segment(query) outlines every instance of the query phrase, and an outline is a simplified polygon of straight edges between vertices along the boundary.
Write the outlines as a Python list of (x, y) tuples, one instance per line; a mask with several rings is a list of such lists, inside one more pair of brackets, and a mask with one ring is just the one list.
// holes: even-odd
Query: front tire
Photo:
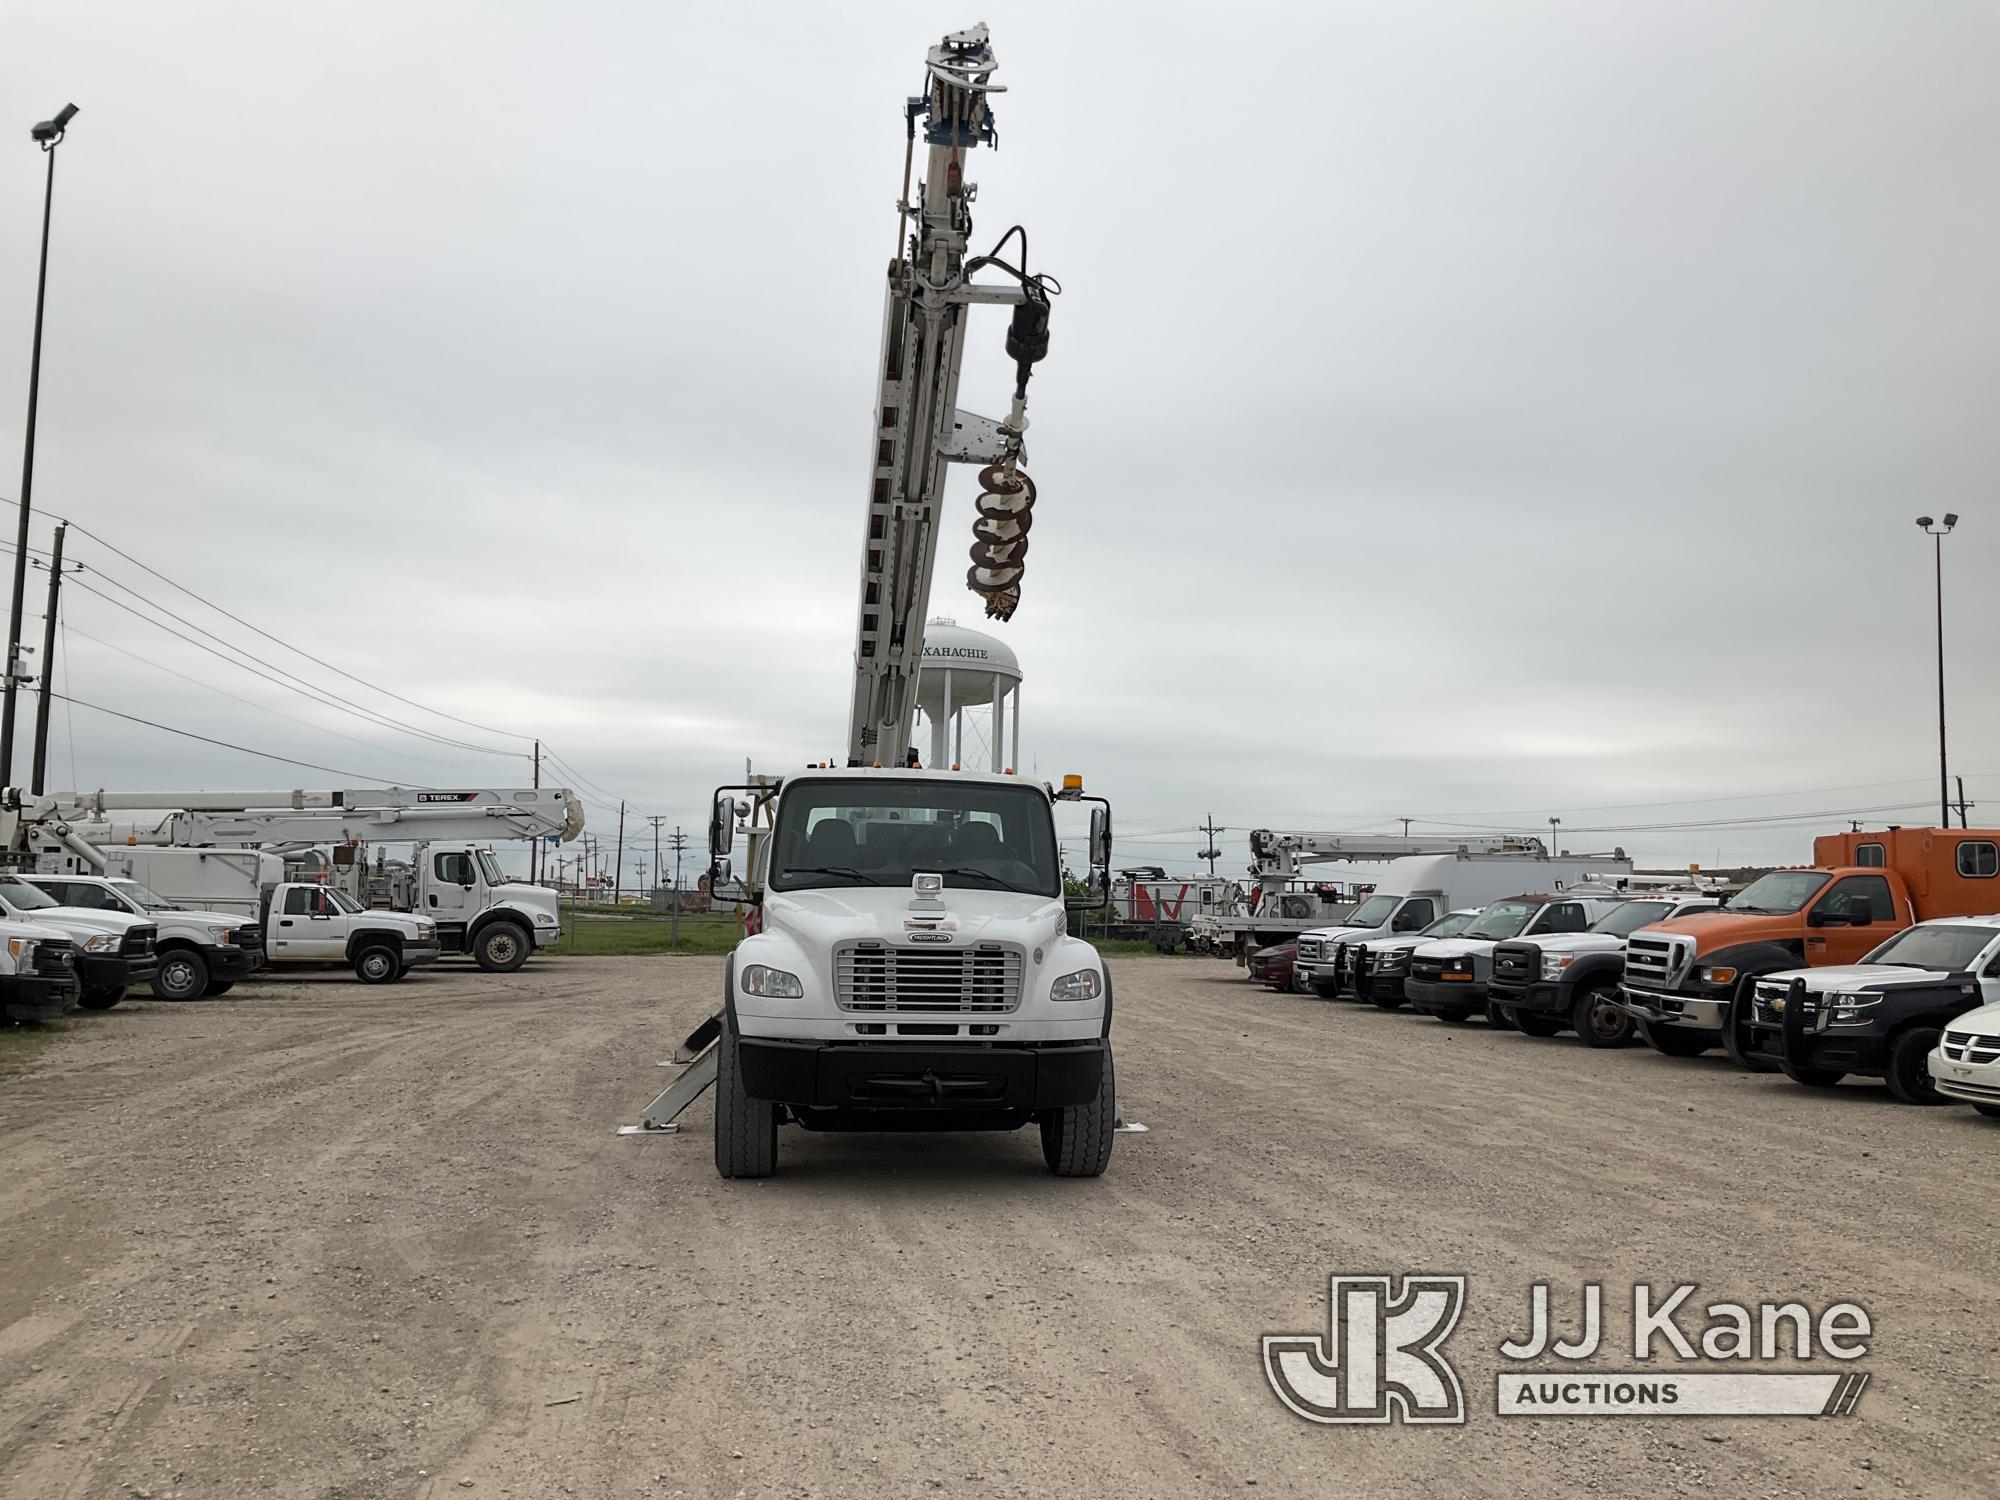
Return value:
[(1752, 981), (1745, 980), (1724, 1013), (1721, 1041), (1726, 1055), (1740, 1068), (1753, 1073), (1770, 1073), (1779, 1071), (1781, 1065), (1775, 1060), (1750, 1053), (1750, 1034), (1745, 1016), (1753, 1003)]
[(725, 1179), (769, 1177), (776, 1169), (777, 1105), (752, 1098), (744, 1089), (740, 1070), (739, 1037), (726, 1025), (717, 1042), (717, 1074), (715, 1087), (714, 1154), (717, 1173)]
[(1097, 1096), (1088, 1103), (1050, 1110), (1041, 1117), (1040, 1130), (1044, 1158), (1050, 1172), (1061, 1177), (1098, 1177), (1106, 1170), (1115, 1141), (1116, 1105), (1115, 1079), (1112, 1053), (1107, 1045)]
[(204, 997), (219, 997), (228, 993), (235, 987), (236, 981), (224, 980), (211, 980), (203, 992)]
[(497, 921), (482, 930), (474, 941), (473, 955), (479, 967), (486, 972), (507, 973), (516, 971), (525, 963), (532, 949), (532, 941), (527, 932), (512, 921)]
[(1579, 1041), (1593, 1048), (1620, 1048), (1628, 1045), (1635, 1039), (1636, 1023), (1618, 1001), (1617, 991), (1609, 986), (1596, 986), (1585, 990), (1579, 996), (1572, 1012), (1572, 1027)]
[(1830, 1089), (1841, 1083), (1847, 1075), (1844, 1071), (1830, 1068), (1795, 1067), (1787, 1065), (1783, 1070), (1789, 1078), (1803, 1086), (1820, 1089)]
[(85, 988), (79, 993), (78, 1004), (80, 1008), (93, 1011), (106, 1011), (116, 1006), (122, 998), (124, 993), (123, 987), (114, 987), (106, 986)]
[(364, 948), (354, 956), (353, 967), (358, 978), (366, 984), (382, 984), (394, 982), (401, 977), (402, 967), (400, 954), (390, 946), (375, 944)]
[(1543, 1014), (1522, 1012), (1516, 1007), (1510, 1007), (1510, 1014), (1517, 1027), (1526, 1035), (1537, 1038), (1553, 1038), (1563, 1029), (1563, 1023), (1555, 1017)]
[(1899, 1102), (1910, 1105), (1940, 1105), (1954, 1102), (1938, 1091), (1929, 1071), (1928, 1057), (1939, 1044), (1940, 1032), (1937, 1028), (1917, 1027), (1899, 1034), (1891, 1044), (1885, 1080), (1891, 1093)]
[(1980, 1103), (1974, 1103), (1973, 1107), (1980, 1115), (1992, 1118), (2000, 1118), (2000, 1104)]
[(1710, 1050), (1718, 1043), (1708, 1032), (1664, 1025), (1656, 1027), (1647, 1022), (1640, 1022), (1635, 1024), (1639, 1035), (1655, 1050), (1666, 1056), (1680, 1058), (1698, 1057)]
[(1406, 1001), (1400, 996), (1370, 996), (1371, 1001), (1376, 1007), (1386, 1011), (1394, 1011), (1402, 1008)]
[(1324, 1000), (1333, 1000), (1338, 998), (1341, 992), (1338, 982), (1334, 981), (1318, 979), (1311, 979), (1308, 984), (1315, 995)]
[(162, 955), (151, 987), (156, 998), (169, 1001), (185, 1001), (199, 998), (206, 990), (210, 982), (210, 975), (206, 962), (198, 952), (176, 949)]
[(1519, 1029), (1518, 1016), (1512, 1007), (1490, 1000), (1486, 1004), (1486, 1018), (1490, 1026), (1496, 1029), (1507, 1030)]

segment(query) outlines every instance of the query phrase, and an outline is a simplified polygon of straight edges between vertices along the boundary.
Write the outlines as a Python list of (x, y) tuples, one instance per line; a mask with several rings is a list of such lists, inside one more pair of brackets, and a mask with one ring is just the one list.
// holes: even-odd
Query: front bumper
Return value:
[(1110, 1045), (1102, 1039), (1056, 1046), (923, 1046), (903, 1044), (773, 1040), (743, 1037), (736, 1042), (745, 1091), (753, 1098), (802, 1107), (896, 1111), (1038, 1111), (1088, 1103), (1097, 1098)]
[(1435, 981), (1409, 978), (1404, 981), (1404, 996), (1414, 1008), (1427, 1013), (1441, 1015), (1470, 1015), (1485, 1008), (1488, 987), (1482, 981)]
[(1947, 1026), (1947, 1036), (1929, 1056), (1929, 1072), (1934, 1085), (1940, 1093), (1959, 1101), (2000, 1107), (2000, 1051), (1989, 1039), (1978, 1038), (1972, 1046), (1950, 1042), (1951, 1027)]
[(406, 940), (402, 946), (402, 961), (406, 968), (421, 967), (436, 963), (442, 955), (442, 944), (436, 938), (424, 941)]
[(79, 952), (76, 961), (78, 977), (84, 989), (122, 991), (130, 986), (149, 982), (158, 971), (159, 963), (156, 952), (140, 955), (98, 954)]
[(211, 946), (201, 949), (203, 958), (212, 979), (234, 983), (250, 976), (265, 965), (266, 955), (262, 948)]
[(59, 1019), (77, 1007), (79, 987), (75, 978), (32, 975), (0, 977), (0, 1015), (11, 1021), (36, 1022)]
[(1518, 1012), (1528, 1014), (1568, 1017), (1573, 1009), (1573, 999), (1566, 986), (1559, 982), (1538, 980), (1524, 986), (1508, 986), (1492, 985), (1489, 996), (1497, 1003), (1513, 1007)]
[(1620, 994), (1623, 1007), (1633, 1018), (1652, 1024), (1680, 1026), (1697, 1030), (1720, 1032), (1729, 1002), (1726, 996), (1655, 991), (1621, 986)]

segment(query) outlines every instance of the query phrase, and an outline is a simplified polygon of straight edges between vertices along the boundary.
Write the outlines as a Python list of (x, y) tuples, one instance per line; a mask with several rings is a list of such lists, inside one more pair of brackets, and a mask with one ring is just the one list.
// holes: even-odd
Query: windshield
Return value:
[(1643, 927), (1666, 918), (1674, 909), (1674, 903), (1658, 901), (1632, 901), (1621, 904), (1588, 929), (1590, 932), (1624, 937)]
[(1949, 925), (1912, 927), (1896, 934), (1869, 953), (1862, 961), (1951, 971), (1970, 970), (1975, 966), (1979, 955), (2000, 933), (1989, 927)]
[(53, 908), (61, 904), (45, 892), (17, 876), (0, 876), (0, 897), (10, 906), (21, 910)]
[(1393, 895), (1375, 895), (1367, 899), (1346, 918), (1341, 925), (1363, 928), (1385, 925), (1403, 898)]
[(361, 913), (367, 909), (342, 892), (330, 887), (321, 887), (325, 894), (330, 897), (343, 912), (350, 914)]
[(781, 795), (769, 882), (774, 891), (861, 886), (909, 886), (915, 873), (941, 873), (948, 888), (993, 889), (1059, 897), (1063, 888), (1048, 797), (1031, 785), (964, 781), (936, 774), (917, 777), (793, 782)]
[(1443, 938), (1457, 936), (1463, 933), (1480, 914), (1475, 912), (1448, 913), (1416, 936), (1423, 938)]
[(176, 905), (148, 887), (134, 880), (120, 879), (109, 882), (117, 892), (147, 910), (177, 910)]
[(1775, 871), (1756, 880), (1724, 909), (1728, 911), (1773, 914), (1786, 914), (1798, 912), (1831, 878), (1821, 871)]
[(490, 887), (510, 883), (510, 878), (503, 873), (492, 851), (478, 850), (476, 856), (485, 883)]
[(1501, 901), (1490, 906), (1461, 934), (1469, 939), (1489, 939), (1504, 940), (1518, 935), (1539, 907), (1538, 903), (1519, 901)]

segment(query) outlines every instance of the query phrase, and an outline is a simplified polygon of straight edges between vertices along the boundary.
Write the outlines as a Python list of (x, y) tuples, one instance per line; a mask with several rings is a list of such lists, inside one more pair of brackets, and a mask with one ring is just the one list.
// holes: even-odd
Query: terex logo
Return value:
[(1330, 1276), (1328, 1335), (1266, 1335), (1262, 1342), (1264, 1370), (1275, 1394), (1286, 1407), (1307, 1420), (1325, 1424), (1391, 1423), (1464, 1424), (1466, 1403), (1457, 1373), (1438, 1350), (1454, 1329), (1464, 1309), (1465, 1276), (1405, 1275), (1398, 1295), (1392, 1297), (1390, 1276)]

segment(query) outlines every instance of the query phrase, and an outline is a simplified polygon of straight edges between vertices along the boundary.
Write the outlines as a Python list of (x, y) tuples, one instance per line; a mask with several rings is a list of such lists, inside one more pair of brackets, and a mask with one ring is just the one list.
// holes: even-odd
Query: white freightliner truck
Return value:
[[(508, 878), (483, 842), (494, 839), (572, 839), (583, 828), (583, 807), (568, 789), (390, 790), (251, 792), (53, 793), (37, 804), (45, 821), (65, 827), (71, 841), (43, 838), (36, 843), (38, 869), (50, 874), (108, 873), (138, 880), (178, 902), (259, 916), (275, 881), (270, 849), (330, 845), (327, 881), (351, 906), (408, 914), (431, 926), (442, 954), (469, 954), (488, 972), (510, 972), (562, 935), (555, 891)], [(416, 856), (409, 864), (378, 862), (371, 873), (362, 841), (414, 844)], [(273, 962), (283, 958), (275, 941), (270, 950)], [(70, 847), (80, 837), (87, 852)]]
[[(993, 140), (994, 58), (984, 26), (947, 36), (928, 53), (923, 94), (907, 102), (906, 125), (927, 146), (920, 196), (903, 195), (898, 255), (890, 264), (874, 412), (847, 764), (719, 790), (710, 823), (711, 889), (728, 889), (739, 821), (747, 828), (748, 934), (727, 962), (721, 1008), (681, 1048), (688, 1071), (648, 1106), (645, 1125), (659, 1129), (713, 1084), (715, 1165), (724, 1177), (762, 1177), (775, 1170), (778, 1129), (1003, 1129), (1038, 1124), (1046, 1165), (1060, 1176), (1098, 1176), (1110, 1160), (1115, 1108), (1109, 976), (1095, 949), (1069, 935), (1054, 814), (1058, 800), (1092, 800), (1087, 901), (1098, 905), (1109, 892), (1110, 809), (1069, 777), (1060, 791), (1014, 776), (920, 769), (910, 745), (948, 463), (982, 465), (968, 584), (1003, 621), (1016, 607), (1035, 488), (1021, 468), (1027, 378), (1046, 350), (1049, 282), (1026, 268), (1026, 232), (1011, 229), (990, 255), (968, 257), (973, 186), (963, 175), (967, 152)], [(1013, 307), (1006, 345), (1017, 372), (1010, 415), (998, 423), (956, 408), (967, 308), (979, 302)], [(1009, 279), (982, 285), (971, 278), (989, 266)], [(999, 253), (1019, 235), (1019, 265)]]

